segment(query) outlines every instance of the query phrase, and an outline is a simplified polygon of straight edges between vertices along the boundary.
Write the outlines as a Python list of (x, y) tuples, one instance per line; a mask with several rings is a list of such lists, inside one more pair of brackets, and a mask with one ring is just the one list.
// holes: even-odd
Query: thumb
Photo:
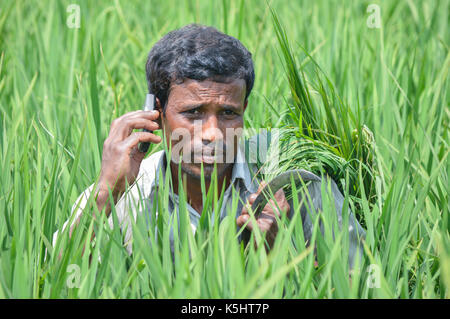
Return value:
[(257, 194), (261, 193), (261, 192), (267, 184), (264, 180), (262, 180), (259, 185), (258, 189), (256, 193)]
[(237, 219), (236, 222), (238, 227), (243, 227), (244, 224), (248, 221), (249, 215), (247, 214), (242, 214), (244, 215), (240, 215)]

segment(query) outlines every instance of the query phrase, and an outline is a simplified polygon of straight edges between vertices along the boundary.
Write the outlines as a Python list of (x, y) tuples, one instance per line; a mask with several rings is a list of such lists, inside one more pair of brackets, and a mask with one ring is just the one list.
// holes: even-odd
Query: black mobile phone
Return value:
[[(151, 94), (147, 94), (143, 108), (144, 111), (150, 111), (154, 110), (155, 104), (156, 103), (155, 99), (155, 95)], [(139, 142), (138, 148), (140, 152), (145, 153), (147, 152), (150, 145), (150, 143), (148, 142), (141, 142), (140, 144)], [(143, 129), (143, 131), (153, 133), (153, 132), (146, 129)]]

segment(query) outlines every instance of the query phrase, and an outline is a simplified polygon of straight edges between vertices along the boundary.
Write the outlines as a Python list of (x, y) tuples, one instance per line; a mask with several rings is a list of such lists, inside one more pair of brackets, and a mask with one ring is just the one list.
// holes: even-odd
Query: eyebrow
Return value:
[[(208, 106), (208, 104), (188, 104), (182, 107), (185, 109), (189, 110), (199, 108), (203, 108)], [(220, 108), (227, 110), (239, 111), (239, 107), (229, 104), (220, 104)]]

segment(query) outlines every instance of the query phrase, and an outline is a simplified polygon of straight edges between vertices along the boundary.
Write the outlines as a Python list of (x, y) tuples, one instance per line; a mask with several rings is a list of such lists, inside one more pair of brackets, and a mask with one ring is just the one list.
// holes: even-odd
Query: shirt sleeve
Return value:
[[(72, 227), (76, 221), (81, 215), (86, 206), (87, 202), (95, 184), (91, 184), (86, 190), (81, 193), (73, 205), (71, 210), (71, 214), (69, 219), (64, 223), (61, 231), (63, 232), (71, 220), (70, 227)], [(53, 247), (55, 247), (57, 239), (59, 233), (59, 229), (53, 234), (52, 243)]]
[[(121, 229), (125, 234), (124, 244), (129, 254), (132, 252), (131, 243), (132, 234), (131, 233), (131, 223), (127, 209), (129, 210), (132, 206), (131, 212), (132, 210), (136, 218), (135, 205), (131, 206), (135, 202), (129, 197), (129, 192), (125, 192), (114, 206), (114, 210)], [(71, 214), (68, 220), (65, 221), (61, 230), (62, 233), (70, 223), (70, 227), (72, 227), (81, 215), (86, 207), (87, 203), (95, 185), (93, 184), (81, 193), (73, 205), (71, 210)], [(112, 230), (114, 226), (113, 213), (112, 211), (108, 219), (108, 225)], [(53, 235), (52, 242), (52, 246), (55, 247), (59, 233), (58, 229)]]
[[(342, 213), (344, 206), (344, 198), (334, 181), (330, 178), (322, 176), (321, 181), (312, 181), (307, 187), (309, 197), (303, 192), (299, 192), (299, 203), (302, 203), (300, 207), (300, 212), (302, 220), (305, 241), (309, 242), (312, 236), (313, 227), (313, 223), (311, 219), (317, 212), (323, 210), (322, 189), (322, 184), (325, 183), (325, 189), (328, 190), (328, 186), (330, 186), (332, 197), (334, 201), (335, 211), (339, 226), (342, 230)], [(362, 239), (365, 238), (365, 231), (358, 222), (350, 208), (348, 208), (349, 217), (348, 220), (349, 244), (349, 266), (352, 270), (357, 254), (361, 260), (363, 253)], [(322, 222), (319, 222), (320, 231), (324, 235), (324, 230)], [(293, 198), (288, 201), (292, 208), (293, 206)], [(304, 196), (308, 198), (305, 200), (301, 201)], [(333, 230), (333, 237), (335, 234)]]

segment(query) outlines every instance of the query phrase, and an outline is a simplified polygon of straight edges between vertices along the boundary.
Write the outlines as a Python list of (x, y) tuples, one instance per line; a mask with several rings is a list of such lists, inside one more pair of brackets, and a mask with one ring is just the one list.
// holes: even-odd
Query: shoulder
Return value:
[(267, 162), (270, 158), (269, 153), (270, 155), (270, 148), (274, 146), (277, 138), (276, 134), (270, 130), (266, 129), (262, 129), (257, 133), (255, 132), (248, 137), (244, 137), (241, 146), (247, 162), (250, 166), (257, 170), (261, 165)]
[(164, 149), (160, 151), (156, 152), (145, 159), (141, 163), (140, 169), (137, 177), (135, 182), (131, 187), (139, 187), (143, 189), (146, 195), (156, 178), (157, 171), (161, 166), (163, 161), (164, 153)]
[(164, 154), (164, 150), (163, 150), (156, 152), (143, 160), (141, 164), (138, 176), (145, 175), (148, 177), (155, 176), (155, 173), (158, 167), (162, 161)]
[(276, 141), (277, 135), (278, 130), (274, 130), (262, 129), (257, 133), (253, 134), (249, 137), (244, 139), (244, 143), (247, 148), (250, 153), (258, 151), (266, 151), (263, 153), (266, 153), (269, 147)]

